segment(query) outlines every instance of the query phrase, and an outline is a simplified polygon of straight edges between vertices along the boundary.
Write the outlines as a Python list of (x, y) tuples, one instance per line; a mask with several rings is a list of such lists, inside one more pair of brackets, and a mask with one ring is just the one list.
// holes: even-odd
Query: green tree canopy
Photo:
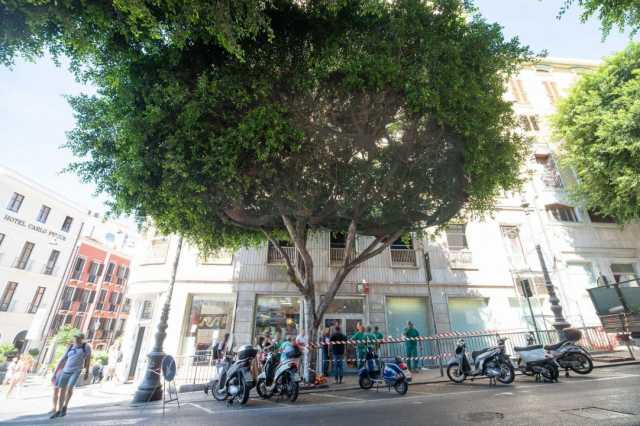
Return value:
[[(267, 238), (281, 251), (291, 280), (305, 297), (316, 328), (342, 282), (355, 266), (380, 253), (404, 233), (446, 223), (462, 209), (489, 210), (499, 192), (516, 186), (525, 145), (516, 132), (511, 105), (502, 98), (507, 79), (530, 54), (517, 40), (504, 40), (500, 27), (472, 14), (468, 0), (302, 1), (266, 1), (255, 36), (237, 38), (234, 50), (215, 37), (202, 36), (199, 27), (179, 33), (179, 42), (168, 42), (174, 34), (134, 32), (132, 36), (90, 38), (77, 57), (84, 61), (75, 71), (98, 86), (98, 95), (71, 98), (78, 125), (69, 135), (69, 146), (80, 160), (72, 169), (114, 197), (114, 210), (152, 219), (163, 231), (179, 233), (207, 249), (252, 244)], [(373, 242), (354, 257), (346, 256), (322, 302), (316, 305), (313, 262), (305, 245), (310, 231), (319, 228), (347, 233), (346, 253), (354, 246), (356, 233), (373, 236)], [(62, 26), (53, 38), (65, 54), (76, 55), (74, 24), (70, 30)], [(278, 236), (287, 233), (301, 257), (293, 260), (279, 247)], [(184, 29), (183, 22), (172, 12), (159, 10), (154, 16), (168, 16), (164, 25)], [(115, 27), (128, 34), (131, 19), (117, 16)], [(80, 7), (78, 12), (92, 29), (90, 7)], [(36, 25), (35, 41), (49, 40)]]
[(640, 217), (640, 44), (634, 42), (625, 50), (611, 57), (595, 72), (584, 75), (568, 96), (559, 106), (553, 123), (557, 137), (564, 140), (561, 161), (576, 172), (579, 181), (572, 192), (576, 199), (587, 207), (622, 222), (632, 221)]
[(612, 29), (616, 28), (622, 32), (626, 29), (630, 29), (632, 34), (636, 34), (640, 29), (640, 3), (636, 0), (566, 0), (560, 12), (560, 15), (564, 14), (571, 5), (576, 3), (583, 8), (581, 19), (584, 22), (593, 16), (597, 16), (601, 23), (603, 34), (608, 35)]

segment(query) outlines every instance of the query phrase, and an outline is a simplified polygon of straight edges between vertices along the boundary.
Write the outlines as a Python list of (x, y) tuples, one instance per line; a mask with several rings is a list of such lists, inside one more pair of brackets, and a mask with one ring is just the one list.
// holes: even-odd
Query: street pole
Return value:
[(544, 278), (546, 290), (549, 295), (550, 308), (554, 315), (554, 321), (553, 326), (556, 330), (561, 340), (564, 335), (563, 330), (571, 326), (565, 319), (562, 314), (562, 306), (560, 305), (560, 301), (555, 292), (555, 290), (548, 271), (546, 265), (540, 244), (536, 244), (535, 248), (537, 252)]
[(162, 390), (160, 382), (160, 374), (161, 364), (165, 354), (163, 351), (163, 344), (167, 334), (169, 311), (173, 291), (183, 242), (183, 238), (181, 234), (178, 238), (177, 248), (173, 266), (171, 278), (165, 297), (160, 319), (155, 336), (155, 340), (153, 350), (148, 355), (148, 365), (143, 380), (138, 387), (133, 399), (134, 403), (154, 401), (162, 399)]
[[(423, 253), (426, 283), (431, 311), (432, 321), (433, 325), (434, 335), (438, 334), (433, 302), (430, 283), (432, 279), (429, 253), (424, 249)], [(438, 360), (441, 377), (445, 376), (444, 375), (443, 363), (442, 363), (440, 343), (439, 339), (436, 336), (436, 349), (438, 353)]]

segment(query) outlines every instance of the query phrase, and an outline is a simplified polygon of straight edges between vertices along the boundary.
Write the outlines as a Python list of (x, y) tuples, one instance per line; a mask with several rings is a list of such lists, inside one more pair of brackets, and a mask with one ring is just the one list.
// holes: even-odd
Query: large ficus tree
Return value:
[[(314, 339), (323, 314), (352, 269), (383, 251), (403, 234), (446, 223), (462, 210), (488, 210), (499, 192), (516, 186), (524, 149), (522, 140), (513, 130), (515, 124), (510, 104), (502, 99), (506, 81), (530, 52), (516, 40), (504, 40), (500, 27), (473, 15), (468, 1), (446, 0), (272, 1), (262, 4), (260, 25), (251, 36), (236, 37), (233, 50), (199, 30), (192, 33), (180, 26), (180, 42), (173, 43), (171, 30), (157, 38), (119, 37), (111, 44), (108, 33), (82, 52), (77, 72), (97, 85), (98, 94), (71, 98), (78, 125), (69, 135), (69, 145), (80, 161), (71, 168), (112, 196), (116, 211), (133, 213), (144, 219), (150, 217), (165, 232), (180, 233), (206, 250), (271, 241), (285, 261), (289, 278), (305, 299), (307, 334)], [(356, 234), (372, 236), (372, 243), (353, 255), (346, 255), (321, 301), (317, 297), (313, 258), (306, 246), (310, 234), (316, 230), (342, 231), (346, 236), (346, 254), (354, 251)], [(71, 55), (63, 28), (54, 46)], [(295, 259), (279, 243), (284, 235), (296, 246)]]
[(559, 106), (554, 121), (556, 137), (563, 140), (562, 162), (575, 171), (578, 181), (571, 191), (579, 203), (601, 214), (611, 216), (621, 223), (630, 222), (640, 218), (640, 44), (632, 43), (623, 51), (609, 58), (594, 72), (584, 75), (574, 87), (569, 95)]

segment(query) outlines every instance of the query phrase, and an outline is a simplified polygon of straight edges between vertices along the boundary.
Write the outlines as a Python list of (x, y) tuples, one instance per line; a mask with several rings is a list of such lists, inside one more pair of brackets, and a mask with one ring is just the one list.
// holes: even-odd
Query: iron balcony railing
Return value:
[[(330, 256), (330, 265), (335, 266), (342, 265), (345, 258), (346, 248), (330, 248), (329, 254)], [(349, 257), (349, 261), (352, 261), (356, 256), (356, 251), (354, 246)]]
[(392, 266), (417, 267), (416, 254), (414, 249), (404, 249), (390, 248), (391, 262)]
[[(278, 264), (276, 265), (281, 265), (285, 264), (285, 259), (281, 254), (275, 246), (269, 245), (268, 252), (267, 263), (273, 265)], [(288, 258), (295, 264), (296, 262), (296, 251), (295, 247), (282, 247), (283, 252), (285, 252)]]

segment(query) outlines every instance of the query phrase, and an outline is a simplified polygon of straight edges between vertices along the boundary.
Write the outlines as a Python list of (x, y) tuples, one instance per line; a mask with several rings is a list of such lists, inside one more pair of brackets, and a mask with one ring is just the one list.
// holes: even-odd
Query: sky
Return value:
[[(50, 59), (44, 58), (34, 63), (20, 61), (11, 69), (0, 66), (0, 163), (65, 196), (82, 207), (96, 211), (105, 211), (103, 204), (106, 197), (93, 197), (95, 186), (81, 182), (74, 174), (60, 172), (75, 159), (68, 150), (60, 148), (66, 141), (65, 133), (74, 127), (73, 113), (63, 96), (94, 92), (92, 88), (77, 83), (65, 67), (56, 67)], [(551, 57), (599, 59), (624, 48), (629, 41), (628, 35), (613, 32), (603, 43), (598, 21), (591, 20), (583, 25), (578, 19), (579, 9), (575, 6), (561, 20), (555, 19), (563, 0), (477, 0), (476, 4), (488, 21), (500, 23), (504, 28), (505, 35), (509, 37), (517, 36), (536, 53), (546, 49)]]

